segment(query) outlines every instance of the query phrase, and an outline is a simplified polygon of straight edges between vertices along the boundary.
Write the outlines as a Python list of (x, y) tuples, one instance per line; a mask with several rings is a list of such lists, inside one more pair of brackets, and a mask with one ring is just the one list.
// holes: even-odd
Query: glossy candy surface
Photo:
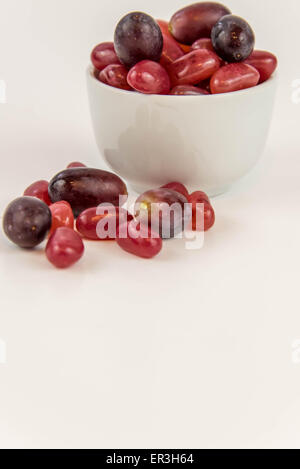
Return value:
[(80, 213), (88, 208), (97, 206), (102, 203), (110, 203), (115, 206), (119, 206), (119, 196), (127, 196), (127, 189), (125, 183), (115, 174), (97, 169), (87, 168), (75, 168), (73, 169), (68, 169), (57, 174), (49, 183), (49, 194), (52, 202), (56, 202), (64, 200), (70, 203), (74, 214), (77, 217)]
[(225, 15), (230, 14), (230, 10), (223, 5), (213, 2), (198, 2), (180, 10), (174, 14), (170, 21), (170, 31), (177, 41), (184, 44), (193, 44), (197, 39), (205, 37), (210, 37), (212, 28), (219, 19)]
[(46, 237), (51, 227), (51, 213), (48, 206), (42, 201), (37, 198), (31, 197), (20, 197), (9, 204), (4, 214), (3, 221), (3, 228), (6, 235), (12, 242), (22, 248), (33, 248), (40, 244)]
[(67, 268), (76, 263), (82, 256), (84, 252), (84, 246), (80, 235), (73, 230), (69, 228), (65, 227), (60, 227), (52, 234), (48, 241), (46, 248), (46, 255), (48, 259), (55, 267), (63, 269), (63, 268)]
[(117, 242), (120, 247), (127, 252), (142, 258), (150, 259), (158, 255), (162, 248), (162, 240), (159, 235), (155, 233), (149, 229), (140, 229), (139, 225), (138, 227), (135, 222), (130, 222), (127, 224), (120, 225), (119, 232), (117, 238)]
[(143, 60), (159, 61), (161, 57), (163, 46), (163, 38), (160, 27), (152, 17), (142, 12), (132, 12), (125, 16), (118, 24), (115, 31), (114, 44), (117, 55), (122, 63), (129, 68)]
[(74, 217), (72, 209), (69, 203), (65, 201), (60, 201), (62, 202), (57, 202), (49, 206), (52, 216), (52, 223), (50, 233), (51, 235), (58, 227), (67, 227), (73, 229), (74, 227)]
[(191, 213), (185, 205), (188, 203), (187, 198), (180, 193), (170, 189), (161, 188), (159, 189), (147, 191), (138, 198), (135, 205), (135, 215), (141, 224), (149, 226), (164, 239), (169, 239), (182, 232), (190, 220)]
[(103, 70), (107, 65), (114, 64), (119, 64), (120, 62), (117, 56), (114, 48), (114, 44), (111, 42), (105, 42), (96, 46), (93, 50), (91, 54), (91, 60), (95, 68), (99, 71)]
[(125, 90), (130, 90), (132, 89), (129, 85), (127, 81), (128, 70), (124, 65), (118, 64), (109, 65), (99, 73), (98, 79), (103, 83), (111, 86), (117, 88)]
[(188, 199), (189, 195), (189, 193), (187, 189), (182, 183), (178, 182), (171, 182), (167, 184), (161, 187), (161, 188), (165, 189), (169, 189), (177, 192), (181, 194), (187, 199)]
[(192, 231), (207, 231), (212, 228), (215, 222), (215, 213), (213, 208), (209, 202), (205, 201), (200, 202), (194, 202), (192, 205)]
[(192, 45), (192, 50), (203, 49), (209, 50), (213, 52), (215, 52), (212, 42), (210, 38), (203, 38), (196, 40)]
[(255, 36), (253, 31), (249, 24), (246, 21), (239, 17), (234, 15), (226, 15), (217, 22), (213, 28), (211, 35), (213, 46), (217, 54), (224, 60), (228, 62), (239, 62), (243, 61), (249, 57), (253, 50), (255, 42)]
[(27, 188), (24, 193), (24, 196), (35, 197), (41, 200), (47, 204), (48, 205), (52, 204), (51, 203), (48, 192), (48, 188), (49, 184), (48, 181), (42, 180), (34, 183)]
[(170, 90), (170, 80), (168, 74), (164, 68), (159, 63), (147, 60), (144, 60), (135, 65), (129, 72), (127, 79), (130, 86), (136, 90), (142, 93), (151, 94), (168, 94)]
[(178, 85), (171, 89), (170, 94), (171, 95), (175, 95), (179, 96), (186, 95), (209, 95), (210, 93), (206, 90), (199, 87), (194, 86), (190, 85)]
[(221, 68), (212, 76), (210, 84), (211, 92), (214, 94), (222, 93), (226, 93), (245, 89), (256, 86), (258, 84), (260, 77), (259, 72), (253, 67), (244, 63), (236, 63), (227, 65)]
[(162, 54), (160, 61), (161, 65), (167, 68), (173, 62), (184, 55), (183, 51), (176, 41), (172, 38), (170, 34), (163, 33), (163, 40), (164, 42)]
[(269, 52), (265, 51), (256, 50), (246, 59), (245, 63), (250, 65), (257, 69), (260, 74), (260, 78), (259, 83), (262, 83), (268, 80), (276, 69), (277, 67), (277, 60), (276, 56)]
[(215, 53), (212, 52), (205, 49), (199, 49), (191, 52), (178, 59), (170, 65), (168, 70), (171, 80), (173, 86), (180, 85), (194, 85), (212, 76), (220, 67), (220, 60)]
[(116, 239), (116, 234), (120, 224), (133, 220), (133, 216), (123, 208), (109, 206), (100, 210), (96, 207), (88, 209), (80, 214), (76, 221), (76, 228), (83, 237), (93, 240), (109, 240)]
[(205, 192), (201, 191), (196, 191), (194, 192), (188, 196), (188, 201), (193, 204), (196, 203), (201, 203), (206, 202), (210, 203), (210, 200), (208, 196)]
[(81, 167), (86, 167), (86, 165), (80, 162), (74, 162), (70, 163), (67, 167), (67, 169), (69, 169)]

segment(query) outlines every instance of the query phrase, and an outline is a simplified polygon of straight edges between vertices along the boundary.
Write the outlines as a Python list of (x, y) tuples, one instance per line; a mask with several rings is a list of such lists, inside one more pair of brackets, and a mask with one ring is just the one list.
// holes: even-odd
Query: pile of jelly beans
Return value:
[[(133, 215), (122, 206), (127, 200), (128, 195), (126, 185), (117, 175), (106, 171), (90, 168), (76, 161), (59, 173), (50, 182), (43, 180), (35, 182), (26, 189), (22, 197), (19, 197), (9, 204), (3, 216), (3, 228), (6, 235), (14, 244), (24, 249), (33, 249), (47, 239), (45, 251), (47, 259), (57, 268), (67, 268), (79, 261), (84, 254), (84, 240), (103, 241), (115, 240), (122, 249), (137, 256), (150, 259), (159, 254), (163, 245), (163, 240), (172, 238), (186, 229), (203, 232), (209, 230), (215, 224), (215, 214), (207, 195), (201, 191), (190, 194), (184, 185), (178, 182), (173, 182), (156, 189), (145, 192), (135, 202)], [(166, 217), (164, 210), (166, 206), (170, 208), (170, 214)], [(153, 216), (157, 210), (157, 219)], [(179, 208), (177, 212), (172, 207)], [(100, 225), (105, 229), (99, 230)]]
[(206, 95), (232, 92), (253, 87), (268, 80), (277, 67), (277, 59), (271, 52), (254, 50), (255, 36), (251, 26), (243, 19), (232, 14), (226, 6), (213, 2), (199, 2), (186, 7), (175, 13), (169, 22), (162, 20), (156, 20), (143, 12), (131, 12), (121, 19), (116, 28), (113, 42), (100, 43), (93, 50), (91, 56), (95, 77), (103, 83), (120, 89), (148, 94), (177, 95)]

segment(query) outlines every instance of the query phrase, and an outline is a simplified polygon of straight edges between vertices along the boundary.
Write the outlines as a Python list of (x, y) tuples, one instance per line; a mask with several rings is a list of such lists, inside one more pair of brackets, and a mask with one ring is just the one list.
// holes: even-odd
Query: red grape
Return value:
[(128, 69), (127, 71), (126, 67), (120, 64), (113, 64), (108, 66), (101, 71), (98, 78), (101, 82), (116, 88), (127, 90), (131, 90), (132, 89), (129, 85), (127, 81)]
[(114, 48), (114, 44), (111, 42), (105, 42), (96, 46), (93, 50), (91, 54), (91, 60), (94, 66), (97, 70), (102, 71), (107, 65), (114, 64), (121, 64), (117, 56)]
[(27, 188), (24, 193), (24, 196), (36, 197), (44, 202), (48, 205), (52, 203), (49, 196), (48, 192), (48, 188), (49, 184), (48, 181), (42, 180), (34, 183)]
[(212, 94), (232, 92), (256, 86), (258, 84), (260, 76), (258, 71), (253, 67), (244, 63), (236, 63), (227, 65), (221, 68), (213, 75), (211, 79), (210, 86)]
[(276, 56), (269, 52), (265, 51), (256, 50), (246, 59), (245, 63), (252, 66), (257, 69), (260, 74), (260, 78), (259, 83), (262, 83), (268, 80), (273, 73), (277, 67), (277, 60)]
[(128, 76), (128, 82), (131, 87), (138, 91), (142, 93), (151, 94), (168, 94), (170, 90), (170, 80), (167, 72), (159, 63), (147, 60), (143, 60), (137, 64), (129, 71)]
[(82, 256), (84, 252), (84, 246), (80, 235), (73, 230), (69, 228), (65, 227), (60, 227), (52, 234), (48, 241), (46, 248), (46, 254), (48, 259), (55, 267), (60, 268), (68, 268), (79, 260)]

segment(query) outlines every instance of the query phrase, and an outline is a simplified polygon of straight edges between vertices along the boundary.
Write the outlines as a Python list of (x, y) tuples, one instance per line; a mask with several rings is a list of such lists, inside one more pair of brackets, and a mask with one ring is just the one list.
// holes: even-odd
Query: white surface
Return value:
[[(300, 219), (299, 156), (299, 130), (300, 104), (292, 104), (300, 95), (291, 84), (300, 77), (300, 59), (297, 53), (299, 0), (286, 0), (285, 7), (277, 0), (237, 0), (226, 2), (237, 13), (249, 19), (256, 31), (258, 48), (269, 49), (279, 55), (281, 80), (272, 128), (263, 160), (252, 174), (232, 191), (214, 201), (217, 217), (215, 228), (206, 237), (203, 250), (186, 252), (181, 241), (166, 242), (161, 256), (149, 262), (130, 257), (114, 244), (90, 243), (83, 261), (71, 270), (60, 272), (49, 266), (41, 250), (34, 253), (20, 251), (0, 237), (0, 447), (97, 447), (102, 448), (175, 447), (300, 447), (300, 345), (299, 254)], [(122, 14), (135, 9), (145, 10), (156, 16), (167, 17), (185, 2), (80, 0), (0, 0), (0, 79), (7, 83), (7, 104), (0, 104), (1, 191), (0, 210), (34, 180), (51, 176), (72, 160), (81, 160), (93, 165), (101, 165), (92, 131), (86, 95), (85, 74), (89, 51), (94, 44), (111, 37), (114, 24)], [(3, 363), (4, 340), (6, 344), (7, 364)]]
[[(210, 196), (219, 195), (251, 170), (260, 158), (264, 149), (272, 117), (277, 86), (277, 77), (276, 73), (265, 83), (247, 90), (210, 96), (199, 96), (195, 99), (188, 96), (162, 96), (128, 92), (104, 85), (95, 78), (92, 66), (87, 70), (87, 85), (92, 119), (96, 140), (101, 154), (112, 170), (127, 180), (131, 187), (141, 193), (146, 192), (151, 187), (160, 187), (168, 181), (181, 181), (192, 193), (200, 188)], [(249, 137), (249, 128), (252, 135), (251, 145), (245, 145)]]

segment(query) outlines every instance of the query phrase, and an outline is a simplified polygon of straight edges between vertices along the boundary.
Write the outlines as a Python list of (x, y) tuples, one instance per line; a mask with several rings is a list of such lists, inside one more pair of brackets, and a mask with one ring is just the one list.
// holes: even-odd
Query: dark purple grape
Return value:
[(211, 31), (216, 22), (225, 15), (232, 13), (227, 7), (219, 3), (211, 2), (199, 2), (188, 6), (176, 12), (171, 19), (169, 26), (170, 31), (177, 41), (184, 44), (192, 44), (200, 38), (209, 38), (211, 34)]
[(33, 248), (40, 244), (46, 237), (51, 227), (52, 218), (50, 208), (42, 201), (33, 197), (20, 197), (9, 204), (5, 212), (3, 220), (3, 228), (5, 233), (10, 240), (21, 248)]
[(115, 50), (119, 59), (126, 67), (130, 68), (140, 61), (144, 60), (159, 61), (161, 57), (163, 48), (163, 37), (158, 23), (150, 16), (144, 13), (138, 12), (132, 12), (125, 16), (118, 24), (115, 31), (114, 42)]
[(239, 17), (234, 15), (226, 15), (217, 22), (213, 28), (211, 36), (213, 46), (218, 55), (224, 60), (228, 62), (240, 62), (246, 60), (253, 51), (255, 42), (255, 36), (253, 31), (249, 24), (246, 21)]

